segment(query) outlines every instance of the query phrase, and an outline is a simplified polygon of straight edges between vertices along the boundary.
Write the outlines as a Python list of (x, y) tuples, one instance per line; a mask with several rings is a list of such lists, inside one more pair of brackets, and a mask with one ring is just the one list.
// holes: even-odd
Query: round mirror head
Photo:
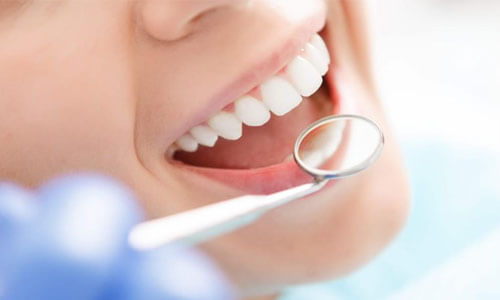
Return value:
[(294, 149), (294, 158), (298, 165), (306, 172), (312, 176), (317, 180), (329, 179), (350, 176), (358, 173), (369, 167), (379, 156), (382, 150), (384, 142), (384, 136), (379, 126), (374, 122), (362, 116), (350, 115), (338, 115), (336, 116), (330, 116), (317, 121), (304, 130), (297, 139)]

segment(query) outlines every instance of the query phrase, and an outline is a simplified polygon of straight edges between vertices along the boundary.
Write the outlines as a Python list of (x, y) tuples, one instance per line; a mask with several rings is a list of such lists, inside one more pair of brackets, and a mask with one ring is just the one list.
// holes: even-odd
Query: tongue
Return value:
[(180, 152), (176, 153), (175, 158), (187, 164), (202, 167), (233, 169), (250, 169), (264, 167), (280, 163), (292, 155), (295, 140), (302, 130), (315, 120), (331, 113), (332, 109), (331, 101), (325, 101), (317, 98), (328, 98), (328, 95), (322, 95), (323, 91), (319, 91), (312, 99), (305, 98), (300, 106), (291, 112), (284, 116), (280, 117), (273, 116), (269, 122), (265, 125), (260, 127), (250, 127), (244, 126), (242, 138), (236, 141), (230, 141), (220, 138), (214, 148), (200, 147), (198, 151), (194, 153)]

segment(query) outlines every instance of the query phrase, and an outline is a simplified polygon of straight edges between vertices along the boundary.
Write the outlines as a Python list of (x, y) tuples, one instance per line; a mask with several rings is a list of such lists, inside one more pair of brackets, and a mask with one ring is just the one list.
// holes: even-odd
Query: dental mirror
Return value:
[(296, 141), (294, 149), (294, 158), (297, 164), (307, 173), (317, 180), (332, 179), (351, 176), (364, 170), (370, 166), (379, 156), (383, 148), (384, 142), (384, 137), (382, 131), (376, 123), (362, 116), (350, 115), (339, 115), (326, 117), (317, 121), (304, 130), (299, 136)]
[(228, 200), (139, 224), (133, 228), (129, 235), (129, 242), (131, 246), (139, 250), (148, 250), (167, 245), (195, 245), (233, 231), (253, 222), (267, 212), (292, 201), (312, 194), (322, 189), (329, 180), (355, 175), (371, 166), (377, 159), (382, 151), (384, 143), (384, 136), (379, 126), (371, 120), (365, 117), (354, 115), (332, 115), (319, 120), (307, 127), (297, 138), (293, 152), (294, 160), (303, 171), (312, 176), (311, 182), (269, 195), (248, 195)]

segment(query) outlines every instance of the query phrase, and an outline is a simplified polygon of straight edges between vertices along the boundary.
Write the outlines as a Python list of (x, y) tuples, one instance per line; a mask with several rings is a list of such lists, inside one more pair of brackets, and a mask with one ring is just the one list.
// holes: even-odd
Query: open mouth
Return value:
[[(227, 183), (238, 188), (256, 193), (267, 193), (284, 188), (283, 183), (292, 186), (310, 180), (293, 162), (292, 152), (295, 141), (300, 132), (312, 122), (324, 116), (332, 114), (338, 110), (336, 97), (331, 94), (332, 88), (331, 80), (323, 80), (330, 67), (330, 55), (327, 45), (319, 34), (315, 34), (299, 49), (299, 53), (275, 74), (203, 122), (193, 127), (180, 137), (167, 151), (167, 159), (170, 163)], [(280, 184), (272, 183), (271, 176), (280, 176)]]

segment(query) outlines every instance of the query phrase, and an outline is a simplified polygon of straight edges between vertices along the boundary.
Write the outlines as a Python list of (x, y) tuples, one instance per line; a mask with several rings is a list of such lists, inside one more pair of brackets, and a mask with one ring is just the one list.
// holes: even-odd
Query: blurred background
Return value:
[(390, 119), (402, 146), (412, 186), (412, 210), (407, 226), (395, 241), (369, 265), (341, 280), (290, 289), (283, 300), (366, 299), (481, 299), (500, 299), (500, 0), (370, 0), (370, 9), (376, 79)]

